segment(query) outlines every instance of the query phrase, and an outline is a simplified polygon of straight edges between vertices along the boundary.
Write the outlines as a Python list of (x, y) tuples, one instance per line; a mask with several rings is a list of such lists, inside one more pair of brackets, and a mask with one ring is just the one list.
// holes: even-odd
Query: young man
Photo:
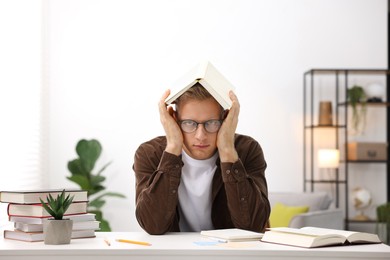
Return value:
[(133, 168), (136, 176), (136, 217), (141, 227), (150, 234), (163, 234), (167, 232), (190, 231), (198, 231), (211, 229), (234, 228), (263, 232), (270, 214), (270, 207), (267, 195), (267, 186), (265, 175), (266, 164), (262, 150), (258, 142), (250, 137), (235, 133), (238, 121), (240, 106), (237, 98), (233, 91), (229, 93), (232, 103), (231, 109), (225, 112), (218, 102), (198, 83), (186, 92), (175, 101), (176, 111), (170, 106), (166, 107), (165, 100), (169, 95), (169, 89), (164, 93), (159, 103), (160, 120), (164, 128), (166, 135), (155, 138), (140, 145), (136, 152)]

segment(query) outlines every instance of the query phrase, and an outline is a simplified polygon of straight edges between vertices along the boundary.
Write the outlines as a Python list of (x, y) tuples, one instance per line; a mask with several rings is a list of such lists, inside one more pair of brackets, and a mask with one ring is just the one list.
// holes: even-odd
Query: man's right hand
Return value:
[(174, 117), (175, 112), (172, 106), (167, 106), (165, 102), (166, 98), (171, 94), (169, 89), (164, 92), (161, 98), (158, 105), (159, 106), (160, 120), (165, 132), (167, 140), (167, 146), (165, 151), (178, 156), (181, 154), (183, 145), (183, 135), (179, 126), (176, 121)]

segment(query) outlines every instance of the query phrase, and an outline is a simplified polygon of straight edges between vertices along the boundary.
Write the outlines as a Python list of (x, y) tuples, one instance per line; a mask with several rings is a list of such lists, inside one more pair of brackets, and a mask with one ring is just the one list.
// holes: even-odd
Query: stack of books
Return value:
[[(9, 222), (13, 223), (14, 228), (9, 230), (4, 230), (4, 238), (32, 242), (44, 240), (43, 227), (43, 221), (46, 219), (51, 218), (50, 214), (43, 208), (39, 199), (46, 201), (47, 196), (50, 194), (55, 197), (63, 191), (57, 189), (55, 190), (35, 190), (13, 191), (0, 191), (0, 202), (8, 203), (7, 211)], [(64, 218), (68, 218), (73, 220), (72, 238), (86, 238), (95, 237), (95, 231), (100, 229), (100, 222), (96, 221), (95, 214), (87, 213), (87, 206), (88, 202), (87, 191), (81, 190), (77, 190), (65, 189), (66, 197), (69, 193), (71, 197), (74, 196), (73, 201), (64, 215)]]

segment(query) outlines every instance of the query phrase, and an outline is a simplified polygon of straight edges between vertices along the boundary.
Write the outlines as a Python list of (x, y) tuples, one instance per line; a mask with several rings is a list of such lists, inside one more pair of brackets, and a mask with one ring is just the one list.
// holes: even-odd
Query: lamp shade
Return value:
[(319, 149), (318, 152), (318, 163), (320, 168), (338, 168), (339, 164), (339, 150), (337, 149)]

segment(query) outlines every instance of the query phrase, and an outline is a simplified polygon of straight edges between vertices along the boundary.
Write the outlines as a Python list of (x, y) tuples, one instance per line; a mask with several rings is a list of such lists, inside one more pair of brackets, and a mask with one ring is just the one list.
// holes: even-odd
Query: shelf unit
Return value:
[[(355, 85), (363, 85), (357, 82), (353, 82), (351, 78), (358, 78), (383, 77), (385, 82), (386, 100), (390, 101), (390, 70), (382, 69), (312, 69), (305, 72), (303, 76), (303, 112), (304, 116), (303, 125), (303, 181), (304, 191), (310, 190), (312, 192), (320, 185), (334, 185), (334, 198), (336, 207), (341, 207), (340, 200), (344, 201), (345, 229), (349, 229), (349, 222), (357, 222), (354, 220), (350, 220), (349, 205), (349, 184), (351, 176), (350, 170), (352, 164), (360, 165), (363, 164), (384, 164), (386, 180), (380, 180), (386, 184), (386, 200), (390, 202), (390, 171), (389, 162), (390, 146), (387, 147), (387, 160), (381, 161), (362, 160), (356, 161), (347, 160), (348, 156), (348, 149), (347, 144), (351, 137), (349, 133), (350, 127), (348, 122), (349, 114), (348, 104), (346, 101), (347, 93), (347, 89)], [(331, 141), (326, 144), (333, 148), (344, 151), (340, 156), (340, 166), (334, 170), (334, 175), (328, 179), (320, 178), (318, 167), (315, 167), (316, 162), (315, 157), (315, 148), (318, 148), (316, 134), (319, 131), (329, 131), (332, 133), (327, 135)], [(327, 126), (321, 126), (315, 123), (318, 116), (315, 109), (323, 97), (332, 102), (333, 108), (333, 125)], [(384, 108), (386, 116), (385, 122), (377, 122), (379, 127), (384, 127), (386, 135), (383, 141), (389, 144), (390, 136), (390, 102), (382, 102), (380, 103), (367, 103), (367, 109), (374, 107)], [(317, 79), (322, 77), (326, 77), (325, 84)], [(372, 224), (372, 220), (366, 222)]]

